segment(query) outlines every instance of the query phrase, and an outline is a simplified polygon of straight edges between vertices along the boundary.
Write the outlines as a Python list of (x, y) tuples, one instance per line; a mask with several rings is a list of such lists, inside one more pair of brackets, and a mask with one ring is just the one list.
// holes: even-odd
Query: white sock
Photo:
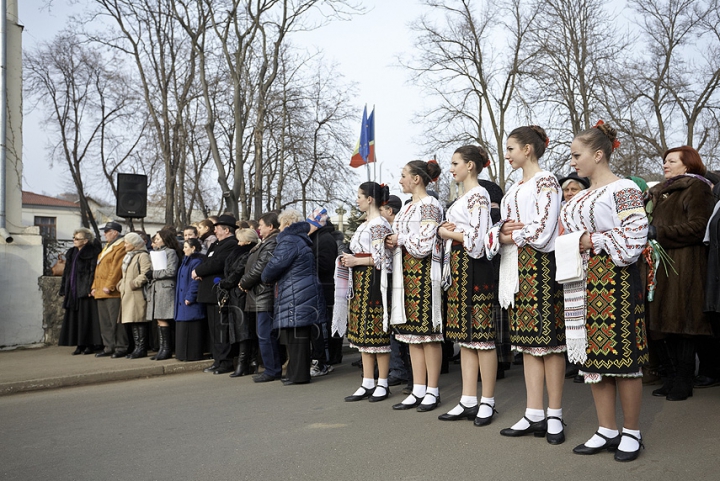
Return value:
[(413, 390), (411, 394), (406, 398), (402, 401), (402, 404), (408, 404), (408, 405), (416, 403), (416, 398), (424, 398), (426, 391), (426, 386), (424, 385), (413, 384)]
[(458, 415), (464, 412), (464, 409), (476, 406), (478, 404), (476, 396), (461, 396), (460, 403), (450, 410), (447, 414), (454, 415)]
[[(596, 448), (604, 446), (608, 442), (603, 438), (595, 433), (588, 441), (584, 443), (586, 447)], [(597, 432), (605, 436), (609, 439), (611, 439), (615, 437), (619, 434), (618, 430), (613, 430), (603, 427), (599, 427)]]
[(388, 382), (387, 378), (379, 378), (377, 384), (379, 386), (381, 386), (387, 388), (388, 386)]
[[(533, 409), (527, 408), (525, 412), (525, 417), (529, 419), (532, 422), (536, 422), (540, 421), (544, 419), (544, 411), (541, 409)], [(529, 424), (527, 420), (523, 418), (510, 428), (512, 429), (519, 430), (523, 430), (528, 428)]]
[(495, 403), (494, 397), (489, 398), (481, 397), (481, 404), (478, 412), (477, 417), (482, 418), (487, 418), (493, 415), (493, 410)]
[(363, 378), (363, 380), (360, 388), (352, 395), (357, 396), (363, 395), (366, 391), (366, 389), (373, 389), (375, 386), (375, 382), (373, 378)]
[[(379, 378), (378, 381), (377, 385), (374, 390), (373, 395), (377, 397), (382, 396), (384, 396), (388, 391), (388, 382), (387, 378)], [(383, 389), (379, 391), (378, 389)]]
[(421, 404), (430, 405), (436, 402), (438, 397), (439, 397), (439, 389), (440, 388), (437, 387), (433, 388), (427, 388), (426, 394), (421, 403)]
[[(562, 408), (558, 409), (547, 408), (547, 419), (548, 417), (547, 426), (547, 434), (557, 434), (563, 431), (562, 416)], [(561, 419), (550, 419), (551, 416), (556, 417)]]
[[(633, 452), (639, 450), (639, 443), (634, 439), (628, 436), (622, 436), (620, 445), (619, 445), (618, 449), (625, 452)], [(639, 430), (630, 430), (626, 428), (622, 429), (623, 434), (628, 434), (632, 435), (641, 440), (641, 435)]]

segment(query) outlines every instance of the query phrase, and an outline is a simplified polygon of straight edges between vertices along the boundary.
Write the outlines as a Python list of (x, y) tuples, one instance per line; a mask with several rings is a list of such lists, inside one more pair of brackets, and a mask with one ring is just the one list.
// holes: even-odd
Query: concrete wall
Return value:
[(14, 242), (9, 245), (0, 240), (0, 306), (0, 347), (37, 343), (42, 342), (44, 337), (42, 300), (38, 283), (38, 279), (43, 273), (43, 249), (41, 235), (13, 234)]
[(43, 314), (42, 327), (44, 332), (43, 342), (51, 345), (57, 345), (59, 340), (59, 336), (63, 321), (65, 312), (62, 306), (63, 298), (58, 295), (62, 279), (61, 277), (44, 276), (39, 278), (38, 282), (41, 291), (43, 307)]

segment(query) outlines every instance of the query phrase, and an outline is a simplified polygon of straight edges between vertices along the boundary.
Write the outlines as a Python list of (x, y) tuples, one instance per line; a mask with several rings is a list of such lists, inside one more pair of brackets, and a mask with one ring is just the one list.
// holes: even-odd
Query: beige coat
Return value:
[(143, 287), (148, 281), (145, 273), (152, 270), (152, 266), (149, 254), (145, 250), (135, 255), (130, 262), (117, 287), (121, 295), (121, 323), (145, 322), (146, 306), (145, 296)]
[[(92, 289), (95, 289), (95, 299), (120, 298), (120, 293), (115, 289), (122, 276), (121, 268), (125, 254), (124, 243), (123, 237), (120, 237), (111, 244), (106, 246), (98, 256), (97, 266), (95, 270), (95, 274)], [(110, 293), (106, 294), (102, 289), (107, 287)]]

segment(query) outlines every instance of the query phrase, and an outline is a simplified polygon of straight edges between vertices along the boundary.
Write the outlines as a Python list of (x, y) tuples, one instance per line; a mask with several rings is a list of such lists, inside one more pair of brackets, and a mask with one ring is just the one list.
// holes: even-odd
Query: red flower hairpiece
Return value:
[(436, 159), (432, 159), (427, 162), (429, 163), (433, 163), (437, 164), (437, 160)]
[(604, 122), (601, 118), (594, 126), (593, 128), (597, 128), (602, 125), (604, 125)]
[(549, 145), (550, 141), (548, 137), (546, 137), (545, 142), (545, 147), (547, 148)]
[(613, 151), (617, 149), (621, 144), (622, 143), (618, 140), (616, 138), (613, 142), (612, 149), (613, 147)]
[(488, 159), (484, 165), (484, 168), (488, 168), (489, 167), (491, 163), (489, 159)]

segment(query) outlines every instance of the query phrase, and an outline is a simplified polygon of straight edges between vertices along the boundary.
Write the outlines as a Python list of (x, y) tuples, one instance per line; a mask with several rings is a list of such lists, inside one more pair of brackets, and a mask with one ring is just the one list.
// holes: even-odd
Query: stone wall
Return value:
[(62, 306), (63, 299), (58, 294), (62, 278), (58, 276), (41, 276), (38, 281), (41, 291), (43, 308), (42, 325), (44, 331), (43, 342), (50, 345), (57, 345), (64, 316), (64, 310)]

